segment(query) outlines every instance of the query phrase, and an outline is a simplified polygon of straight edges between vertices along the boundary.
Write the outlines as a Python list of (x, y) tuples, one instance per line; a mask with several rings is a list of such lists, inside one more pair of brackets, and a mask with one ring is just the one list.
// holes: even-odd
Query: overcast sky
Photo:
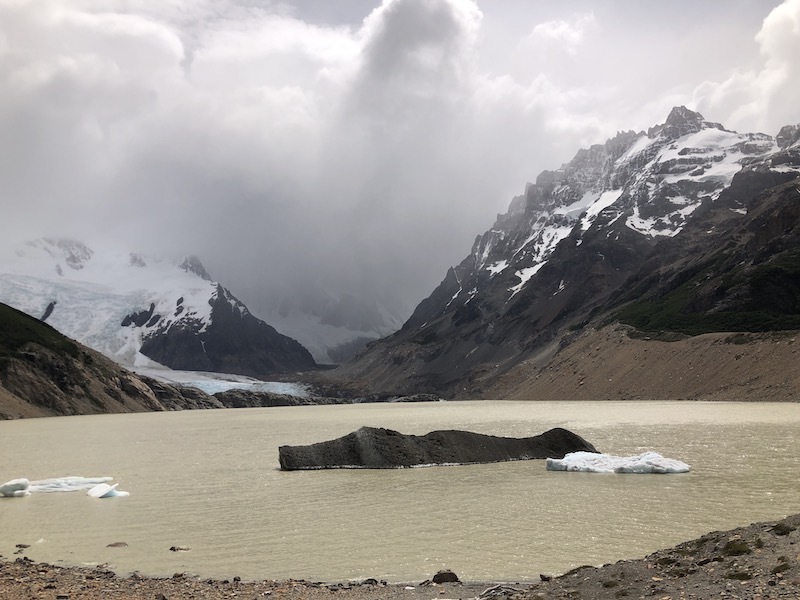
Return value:
[(641, 129), (663, 122), (671, 106), (684, 104), (735, 130), (775, 134), (782, 124), (800, 122), (800, 0), (569, 0), (383, 0), (294, 0), (0, 0), (0, 237), (19, 241), (46, 235), (113, 239), (133, 250), (199, 254), (214, 277), (230, 285), (246, 301), (295, 281), (315, 281), (333, 290), (386, 294), (414, 306), (468, 253), (473, 240), (541, 170), (556, 168), (583, 146), (604, 141), (618, 130)]

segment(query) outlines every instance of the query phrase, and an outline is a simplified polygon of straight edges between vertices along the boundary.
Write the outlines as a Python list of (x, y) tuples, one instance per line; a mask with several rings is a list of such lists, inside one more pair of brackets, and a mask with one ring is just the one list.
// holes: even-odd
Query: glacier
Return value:
[(565, 455), (563, 459), (546, 458), (546, 470), (551, 471), (568, 471), (575, 472), (610, 473), (660, 474), (689, 472), (691, 468), (688, 464), (674, 459), (666, 458), (657, 452), (649, 451), (638, 455), (630, 456), (618, 456), (586, 452), (576, 452)]
[(96, 252), (79, 241), (47, 239), (36, 240), (20, 246), (3, 246), (0, 256), (0, 301), (40, 319), (47, 313), (46, 322), (63, 334), (99, 351), (125, 367), (146, 366), (157, 367), (161, 365), (140, 352), (144, 337), (155, 328), (121, 326), (125, 319), (144, 307), (152, 306), (153, 315), (163, 315), (163, 327), (169, 327), (181, 323), (201, 323), (207, 326), (211, 318), (211, 306), (209, 299), (217, 294), (216, 284), (200, 276), (188, 267), (182, 268), (172, 261), (104, 248)]
[[(25, 478), (12, 479), (0, 485), (0, 497), (18, 497), (27, 496), (33, 493), (43, 493), (70, 492), (90, 489), (103, 485), (109, 488), (116, 488), (117, 483), (112, 486), (108, 484), (114, 477), (94, 477), (67, 476), (31, 481)], [(127, 492), (118, 492), (114, 495), (128, 495)]]
[(175, 370), (164, 367), (135, 367), (131, 370), (139, 375), (148, 377), (170, 384), (196, 388), (210, 395), (237, 389), (253, 392), (262, 392), (306, 398), (311, 397), (311, 388), (305, 384), (289, 382), (265, 381), (246, 376), (233, 374)]
[(288, 338), (255, 316), (223, 285), (212, 280), (196, 257), (190, 256), (178, 261), (119, 251), (107, 242), (94, 249), (77, 240), (42, 238), (22, 245), (0, 240), (0, 301), (43, 321), (65, 335), (100, 352), (125, 368), (164, 367), (240, 373), (261, 378), (277, 373), (293, 372), (317, 368), (311, 354), (294, 339)]

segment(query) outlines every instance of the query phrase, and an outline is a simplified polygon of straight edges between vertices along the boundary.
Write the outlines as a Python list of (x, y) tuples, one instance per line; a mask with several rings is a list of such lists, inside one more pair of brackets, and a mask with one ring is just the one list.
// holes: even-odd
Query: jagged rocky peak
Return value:
[(800, 124), (795, 125), (787, 125), (781, 128), (776, 137), (776, 143), (781, 150), (787, 149), (796, 145), (800, 145)]
[[(556, 170), (543, 171), (532, 184), (527, 185), (524, 196), (513, 199), (507, 214), (499, 216), (491, 231), (476, 242), (472, 251), (482, 256), (474, 264), (489, 265), (504, 259), (508, 265), (528, 256), (538, 262), (546, 258), (558, 242), (569, 234), (569, 229), (579, 223), (579, 238), (595, 224), (600, 225), (616, 223), (649, 236), (673, 236), (680, 231), (690, 214), (704, 202), (713, 202), (743, 166), (758, 164), (776, 151), (775, 141), (768, 135), (757, 133), (737, 134), (683, 106), (672, 108), (664, 123), (650, 128), (647, 132), (623, 131), (607, 141), (578, 151), (573, 159)], [(498, 244), (501, 237), (508, 240), (516, 229), (513, 256), (499, 256), (496, 250), (505, 250), (509, 243)], [(789, 146), (800, 135), (794, 127), (783, 128), (782, 143)], [(535, 264), (522, 264), (522, 268), (533, 268)], [(789, 159), (781, 157), (783, 164)]]
[(672, 108), (665, 122), (665, 126), (680, 127), (691, 127), (695, 132), (702, 128), (705, 119), (699, 112), (693, 111), (684, 106), (677, 106)]
[(643, 133), (630, 130), (626, 132), (618, 132), (614, 137), (609, 139), (603, 144), (597, 144), (593, 145), (588, 149), (580, 149), (569, 164), (573, 169), (602, 168), (609, 159), (615, 160), (625, 152)]
[(77, 240), (67, 239), (44, 238), (43, 241), (53, 249), (45, 247), (47, 251), (56, 258), (61, 258), (55, 255), (60, 251), (67, 266), (74, 270), (81, 270), (92, 257), (94, 253), (92, 249)]
[(607, 153), (615, 159), (625, 153), (637, 139), (644, 135), (644, 132), (638, 132), (631, 130), (626, 131), (619, 131), (614, 137), (610, 139), (603, 145)]
[(536, 183), (526, 185), (524, 205), (518, 198), (513, 199), (509, 212), (514, 213), (522, 205), (527, 211), (546, 210), (575, 203), (587, 192), (611, 188), (612, 165), (622, 156), (641, 138), (645, 136), (644, 132), (621, 131), (602, 144), (596, 144), (586, 149), (580, 149), (569, 163), (563, 164), (557, 171), (543, 171), (536, 179)]
[[(572, 160), (555, 170), (542, 171), (533, 183), (527, 184), (524, 195), (513, 199), (507, 213), (498, 216), (492, 228), (476, 238), (469, 256), (446, 275), (435, 301), (427, 302), (418, 316), (425, 312), (424, 323), (433, 314), (432, 305), (437, 304), (439, 313), (468, 304), (479, 304), (489, 279), (497, 289), (492, 297), (507, 303), (519, 293), (550, 258), (558, 245), (563, 242), (576, 247), (601, 232), (605, 239), (623, 239), (632, 231), (648, 239), (677, 235), (695, 210), (703, 204), (713, 203), (743, 167), (765, 163), (763, 169), (774, 169), (775, 141), (768, 135), (757, 133), (739, 134), (707, 120), (699, 113), (682, 106), (672, 108), (665, 122), (645, 132), (623, 131), (603, 143), (578, 151)], [(747, 210), (741, 203), (728, 202), (730, 209), (741, 213)], [(794, 169), (788, 158), (780, 157), (782, 169)], [(784, 131), (784, 138), (789, 142), (797, 132), (789, 128)]]
[(185, 257), (178, 267), (186, 272), (190, 272), (196, 274), (202, 279), (208, 281), (212, 281), (211, 277), (199, 259), (196, 255), (192, 255)]
[(658, 125), (648, 130), (648, 136), (653, 138), (659, 135), (671, 139), (675, 139), (710, 128), (727, 131), (721, 124), (707, 121), (699, 112), (692, 111), (684, 106), (677, 106), (672, 109), (663, 125)]

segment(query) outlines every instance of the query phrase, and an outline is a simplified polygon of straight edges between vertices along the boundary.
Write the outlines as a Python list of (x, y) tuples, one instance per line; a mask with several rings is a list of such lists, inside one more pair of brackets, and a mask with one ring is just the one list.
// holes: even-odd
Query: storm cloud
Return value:
[(641, 129), (663, 121), (672, 105), (684, 104), (731, 128), (775, 133), (782, 124), (800, 122), (800, 1), (724, 0), (643, 3), (636, 1), (550, 3), (425, 0), (266, 2), (239, 0), (124, 1), (120, 0), (0, 0), (0, 235), (9, 242), (49, 235), (111, 241), (145, 253), (199, 254), (214, 277), (226, 283), (249, 304), (314, 288), (384, 299), (410, 311), (469, 250), (472, 241), (542, 169), (559, 167), (580, 147), (603, 141), (620, 129)]

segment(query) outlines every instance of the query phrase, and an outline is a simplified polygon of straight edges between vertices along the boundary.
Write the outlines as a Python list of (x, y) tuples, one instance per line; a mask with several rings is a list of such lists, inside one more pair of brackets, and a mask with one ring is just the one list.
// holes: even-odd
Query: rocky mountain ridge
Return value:
[(193, 408), (222, 408), (224, 404), (198, 390), (160, 384), (155, 390), (143, 379), (123, 369), (100, 353), (66, 338), (51, 327), (28, 315), (0, 303), (0, 418), (12, 418), (122, 412), (160, 411)]
[[(800, 172), (800, 127), (787, 125), (776, 138), (760, 133), (736, 134), (684, 107), (675, 107), (665, 122), (644, 132), (623, 132), (603, 144), (579, 151), (573, 160), (554, 171), (545, 171), (516, 199), (488, 232), (478, 236), (468, 257), (448, 271), (442, 283), (420, 304), (399, 332), (374, 344), (340, 371), (340, 376), (369, 381), (375, 388), (441, 392), (455, 396), (472, 391), (476, 381), (488, 382), (602, 315), (612, 320), (620, 308), (645, 298), (657, 299), (697, 276), (698, 257), (731, 267), (735, 263), (761, 264), (784, 274), (780, 288), (789, 290), (773, 326), (791, 327), (796, 313), (797, 289), (789, 284), (798, 275), (792, 251), (796, 225), (795, 183)], [(719, 284), (695, 303), (700, 321), (713, 312), (750, 313), (756, 298), (741, 291), (759, 289), (759, 283), (744, 275), (726, 288)], [(715, 252), (731, 242), (739, 251), (725, 262)], [(726, 311), (714, 300), (723, 288), (731, 290)], [(676, 310), (681, 314), (692, 309), (682, 303)]]
[[(260, 390), (233, 388), (211, 395), (190, 384), (175, 384), (130, 372), (100, 353), (66, 337), (42, 321), (0, 302), (0, 419), (137, 412), (169, 411), (193, 409), (292, 406), (310, 404), (338, 404), (360, 402), (389, 401), (393, 398), (311, 395), (297, 396)], [(407, 398), (399, 400), (413, 401), (422, 398)]]

